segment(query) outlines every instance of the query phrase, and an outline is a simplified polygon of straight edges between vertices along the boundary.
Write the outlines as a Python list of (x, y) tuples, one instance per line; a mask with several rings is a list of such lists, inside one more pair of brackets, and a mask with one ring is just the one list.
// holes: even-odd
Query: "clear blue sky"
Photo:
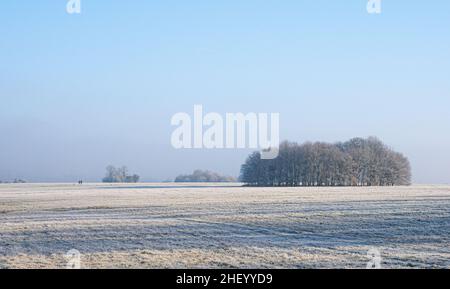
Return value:
[(414, 181), (420, 183), (450, 183), (450, 1), (382, 0), (382, 15), (369, 15), (366, 11), (366, 0), (318, 1), (283, 0), (125, 1), (82, 0), (82, 14), (69, 16), (65, 11), (66, 0), (50, 1), (1, 0), (0, 6), (0, 180), (22, 178), (32, 181), (53, 181), (100, 180), (107, 164), (126, 165), (145, 180), (166, 180), (199, 167), (237, 176), (248, 150), (174, 150), (170, 144), (170, 116), (179, 111), (191, 112), (194, 104), (202, 104), (207, 112), (280, 112), (281, 138), (296, 141), (340, 141), (356, 136), (377, 136), (390, 146), (408, 156), (412, 163)]

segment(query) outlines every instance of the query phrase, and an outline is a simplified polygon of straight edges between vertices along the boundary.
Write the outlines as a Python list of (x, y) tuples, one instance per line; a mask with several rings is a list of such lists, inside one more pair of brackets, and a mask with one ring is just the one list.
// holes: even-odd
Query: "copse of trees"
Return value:
[(101, 180), (105, 183), (136, 183), (138, 182), (140, 177), (136, 174), (132, 175), (128, 175), (128, 170), (126, 166), (121, 166), (123, 167), (117, 168), (111, 165), (106, 168), (106, 174), (104, 178)]
[(401, 154), (392, 150), (375, 137), (365, 139), (355, 138), (346, 142), (332, 144), (319, 142), (299, 144), (287, 141), (280, 144), (278, 157), (271, 160), (261, 159), (259, 151), (251, 154), (241, 168), (240, 180), (250, 186), (380, 186), (411, 185), (411, 172), (409, 160)]
[(224, 176), (220, 175), (217, 173), (209, 171), (196, 170), (190, 175), (181, 175), (176, 177), (175, 182), (237, 182), (236, 178), (228, 176)]

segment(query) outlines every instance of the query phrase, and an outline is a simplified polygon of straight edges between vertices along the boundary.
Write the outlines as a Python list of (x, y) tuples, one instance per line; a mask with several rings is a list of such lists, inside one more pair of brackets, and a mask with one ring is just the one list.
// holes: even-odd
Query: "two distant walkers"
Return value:
[(78, 183), (80, 185), (84, 184), (83, 183), (83, 180), (79, 180)]

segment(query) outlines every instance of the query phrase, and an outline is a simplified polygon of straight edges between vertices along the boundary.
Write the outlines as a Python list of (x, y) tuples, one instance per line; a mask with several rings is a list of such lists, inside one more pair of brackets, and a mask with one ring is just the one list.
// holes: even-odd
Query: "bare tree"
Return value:
[(106, 168), (106, 174), (102, 181), (106, 183), (135, 183), (139, 181), (139, 176), (135, 174), (130, 176), (129, 174), (128, 176), (128, 170), (126, 166), (123, 166), (119, 168), (115, 167), (111, 165)]

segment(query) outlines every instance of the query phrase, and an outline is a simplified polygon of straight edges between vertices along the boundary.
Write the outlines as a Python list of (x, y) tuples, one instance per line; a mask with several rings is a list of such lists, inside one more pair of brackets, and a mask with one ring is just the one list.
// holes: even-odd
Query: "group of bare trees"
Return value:
[(401, 154), (389, 148), (376, 138), (371, 137), (367, 139), (355, 138), (343, 143), (332, 144), (319, 142), (299, 144), (291, 142), (283, 142), (280, 146), (279, 156), (275, 159), (269, 160), (261, 159), (259, 152), (255, 152), (249, 156), (241, 168), (240, 180), (250, 186), (380, 186), (409, 185), (411, 181), (411, 171), (408, 159)]
[(106, 176), (101, 180), (105, 183), (137, 183), (139, 180), (139, 176), (135, 174), (133, 175), (128, 175), (128, 170), (126, 166), (124, 166), (117, 168), (111, 165), (106, 168)]
[(209, 171), (196, 170), (190, 175), (181, 175), (176, 177), (175, 182), (236, 182), (236, 179), (233, 177), (220, 175), (217, 173)]

